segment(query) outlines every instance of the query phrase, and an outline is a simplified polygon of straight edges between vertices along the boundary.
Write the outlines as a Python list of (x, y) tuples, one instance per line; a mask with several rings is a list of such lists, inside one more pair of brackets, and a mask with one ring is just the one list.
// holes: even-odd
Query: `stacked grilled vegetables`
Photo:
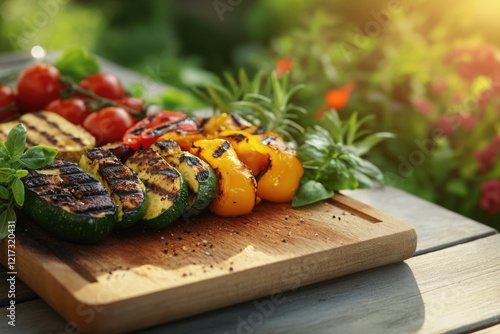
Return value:
[(181, 217), (188, 217), (198, 214), (207, 208), (219, 216), (236, 216), (250, 213), (261, 199), (276, 202), (289, 202), (297, 189), (303, 172), (302, 165), (295, 152), (288, 149), (278, 135), (256, 127), (234, 115), (220, 114), (202, 122), (179, 113), (160, 112), (137, 123), (124, 137), (124, 144), (89, 149), (84, 152), (77, 163), (56, 159), (52, 164), (37, 170), (31, 170), (24, 180), (26, 192), (25, 211), (43, 226), (61, 239), (81, 243), (92, 243), (101, 240), (115, 229), (125, 229), (140, 221), (146, 227), (159, 229), (167, 226)]

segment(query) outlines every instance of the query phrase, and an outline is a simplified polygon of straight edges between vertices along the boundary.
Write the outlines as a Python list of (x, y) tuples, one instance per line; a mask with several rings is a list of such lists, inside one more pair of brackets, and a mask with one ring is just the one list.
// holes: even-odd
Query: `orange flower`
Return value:
[(278, 77), (280, 77), (287, 72), (291, 71), (293, 64), (293, 59), (289, 57), (285, 57), (287, 58), (282, 58), (277, 60), (276, 66), (275, 70)]
[(314, 113), (314, 117), (317, 119), (321, 119), (326, 111), (332, 108), (337, 110), (342, 108), (346, 105), (349, 100), (351, 92), (355, 89), (355, 82), (351, 82), (341, 87), (329, 90), (325, 95), (326, 106), (319, 110)]

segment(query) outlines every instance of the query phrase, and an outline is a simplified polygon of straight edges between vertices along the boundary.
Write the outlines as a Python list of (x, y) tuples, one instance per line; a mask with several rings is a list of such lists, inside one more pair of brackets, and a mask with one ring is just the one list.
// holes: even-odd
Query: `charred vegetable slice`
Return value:
[(188, 197), (188, 189), (186, 184), (180, 173), (166, 162), (157, 152), (150, 148), (145, 150), (139, 150), (127, 160), (126, 164), (135, 172), (146, 187), (146, 210), (143, 219), (146, 226), (153, 228), (162, 228), (172, 223), (182, 215), (187, 205)]
[(146, 206), (146, 198), (145, 187), (136, 174), (131, 169), (126, 166), (113, 154), (108, 149), (100, 148), (95, 148), (87, 151), (83, 154), (80, 160), (80, 167), (100, 181), (111, 195), (117, 206), (117, 218), (118, 222), (115, 228), (120, 229), (129, 227), (141, 219), (144, 214)]
[(189, 197), (186, 216), (192, 216), (199, 213), (207, 207), (215, 196), (216, 188), (216, 177), (212, 168), (204, 161), (188, 152), (184, 152), (176, 142), (172, 140), (167, 140), (154, 143), (151, 148), (160, 154), (161, 157), (180, 172), (187, 184), (189, 189)]
[(250, 213), (253, 209), (257, 200), (257, 182), (251, 170), (239, 160), (234, 150), (228, 141), (223, 139), (205, 139), (194, 142), (190, 152), (195, 154), (210, 165), (214, 170), (217, 177), (217, 192), (215, 197), (209, 207), (212, 212), (221, 216), (236, 216)]
[(100, 241), (110, 233), (116, 224), (116, 206), (111, 197), (101, 184), (93, 177), (84, 171), (76, 164), (60, 159), (55, 159), (53, 163), (37, 170), (30, 170), (28, 175), (22, 179), (26, 192), (25, 204), (23, 210), (43, 227), (61, 239), (78, 243), (94, 243)]
[(226, 139), (231, 142), (240, 160), (252, 169), (258, 181), (258, 190), (257, 195), (262, 199), (274, 202), (290, 202), (298, 189), (304, 170), (301, 162), (296, 152), (289, 149), (283, 141), (274, 136), (268, 136), (254, 135), (241, 131), (234, 131), (228, 130), (220, 133), (221, 137)]

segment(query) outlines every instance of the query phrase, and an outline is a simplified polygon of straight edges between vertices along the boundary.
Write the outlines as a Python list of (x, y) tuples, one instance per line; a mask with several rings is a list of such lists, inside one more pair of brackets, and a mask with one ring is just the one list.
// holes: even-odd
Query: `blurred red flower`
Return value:
[(500, 154), (500, 135), (495, 135), (485, 149), (474, 152), (474, 157), (480, 164), (479, 172), (486, 173), (494, 167), (495, 162)]
[(480, 46), (472, 47), (467, 47), (457, 48), (451, 51), (447, 56), (445, 60), (454, 64), (457, 66), (457, 70), (460, 76), (465, 79), (470, 80), (482, 75), (488, 76), (500, 69), (500, 59), (498, 56), (499, 50), (494, 46), (485, 44)]
[(478, 119), (473, 115), (469, 113), (462, 112), (457, 115), (459, 121), (461, 125), (464, 130), (469, 131), (473, 130), (476, 125), (478, 121)]
[(289, 57), (285, 57), (287, 58), (282, 58), (277, 60), (276, 66), (275, 70), (278, 77), (279, 78), (292, 69), (293, 65), (293, 59)]
[(355, 82), (351, 82), (341, 87), (332, 89), (326, 92), (325, 97), (325, 103), (326, 103), (325, 107), (319, 110), (314, 113), (314, 117), (317, 119), (321, 119), (326, 111), (327, 111), (331, 108), (338, 110), (343, 108), (348, 102), (351, 94), (355, 87)]
[(448, 83), (446, 81), (442, 80), (435, 81), (437, 82), (432, 83), (431, 88), (432, 93), (433, 93), (436, 95), (438, 95), (445, 91), (448, 87)]
[(480, 206), (486, 211), (490, 214), (493, 215), (500, 212), (500, 180), (496, 179), (497, 180), (492, 180), (482, 183), (480, 187), (481, 193)]
[(416, 99), (414, 103), (413, 102), (416, 111), (426, 116), (430, 115), (434, 109), (434, 104), (429, 100), (425, 98), (419, 98), (417, 99)]

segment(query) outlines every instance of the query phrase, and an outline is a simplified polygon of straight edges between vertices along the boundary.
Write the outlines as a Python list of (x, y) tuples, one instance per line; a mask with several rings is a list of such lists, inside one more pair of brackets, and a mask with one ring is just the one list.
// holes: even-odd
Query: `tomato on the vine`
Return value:
[(8, 119), (16, 115), (17, 114), (16, 97), (13, 90), (9, 87), (4, 85), (0, 85), (0, 121)]
[(90, 91), (101, 97), (113, 100), (117, 100), (125, 97), (125, 91), (119, 79), (115, 76), (111, 74), (105, 73), (96, 73), (81, 80), (79, 84), (80, 88)]
[(50, 102), (59, 98), (63, 87), (63, 84), (59, 82), (60, 74), (59, 70), (50, 64), (40, 63), (28, 67), (21, 72), (17, 81), (17, 103), (19, 107), (25, 111), (33, 111), (42, 110)]
[(135, 121), (133, 117), (126, 111), (122, 108), (112, 107), (107, 107), (92, 113), (85, 119), (82, 126), (96, 138), (96, 143), (98, 146), (113, 142), (120, 141), (127, 130), (134, 125)]
[(123, 143), (136, 150), (140, 148), (146, 149), (160, 137), (165, 134), (171, 132), (176, 132), (184, 134), (188, 134), (199, 133), (199, 123), (194, 119), (188, 118), (186, 114), (180, 112), (166, 111), (159, 111), (150, 115), (137, 123), (127, 131), (123, 137)]
[(136, 115), (133, 116), (139, 116), (144, 106), (144, 102), (140, 99), (135, 97), (127, 96), (115, 101), (122, 106), (126, 107), (135, 112)]
[(45, 110), (54, 112), (60, 115), (74, 124), (82, 125), (84, 121), (91, 113), (86, 106), (84, 101), (80, 99), (76, 98), (63, 99), (65, 100), (59, 99), (55, 100), (48, 104), (45, 108)]

